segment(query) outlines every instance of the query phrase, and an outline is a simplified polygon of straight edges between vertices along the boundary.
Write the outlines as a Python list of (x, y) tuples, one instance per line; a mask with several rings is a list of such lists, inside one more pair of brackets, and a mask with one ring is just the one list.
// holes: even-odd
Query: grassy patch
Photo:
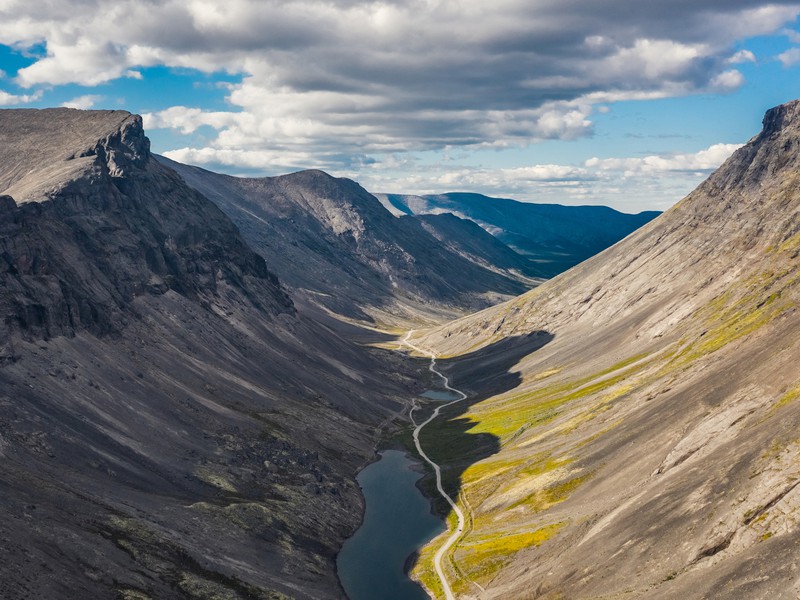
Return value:
[[(516, 554), (525, 549), (539, 546), (556, 535), (565, 524), (562, 522), (542, 527), (533, 531), (489, 536), (485, 539), (462, 545), (459, 554), (459, 565), (468, 578), (479, 583), (484, 583), (490, 579)], [(462, 582), (460, 587), (464, 587), (466, 582)]]
[(514, 503), (510, 508), (515, 508), (519, 506), (523, 506), (533, 512), (541, 512), (565, 500), (582, 484), (589, 480), (593, 474), (589, 473), (548, 486), (537, 491), (525, 498)]
[(783, 394), (779, 399), (774, 406), (775, 409), (778, 409), (792, 403), (800, 398), (800, 382)]
[(705, 326), (704, 332), (697, 338), (684, 346), (662, 370), (662, 374), (671, 371), (717, 351), (731, 343), (755, 332), (773, 321), (796, 305), (785, 291), (796, 283), (797, 277), (787, 281), (787, 276), (791, 274), (792, 270), (784, 270), (778, 273), (771, 271), (763, 271), (734, 286), (713, 300), (697, 313)]

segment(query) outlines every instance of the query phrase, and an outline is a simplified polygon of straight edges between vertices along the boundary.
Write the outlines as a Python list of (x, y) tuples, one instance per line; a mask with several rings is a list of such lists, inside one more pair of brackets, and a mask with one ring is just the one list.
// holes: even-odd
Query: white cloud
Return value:
[(796, 48), (791, 48), (777, 56), (777, 59), (786, 67), (790, 67), (800, 63), (800, 48), (794, 47)]
[(745, 79), (741, 72), (735, 69), (731, 69), (723, 72), (715, 76), (710, 82), (709, 87), (716, 91), (724, 92), (736, 90), (744, 83)]
[(103, 96), (97, 95), (82, 95), (63, 103), (61, 106), (71, 108), (86, 110), (92, 108), (98, 102), (103, 99)]
[(753, 52), (749, 50), (739, 50), (729, 58), (725, 61), (729, 64), (734, 64), (753, 63), (757, 62), (756, 58)]
[(617, 48), (615, 52), (598, 65), (592, 65), (593, 74), (599, 74), (606, 78), (613, 78), (653, 80), (683, 75), (698, 57), (709, 54), (709, 49), (703, 44), (686, 44), (670, 40), (638, 39), (631, 46)]
[(786, 28), (781, 31), (782, 34), (788, 38), (791, 43), (800, 44), (800, 32), (792, 29)]
[(0, 106), (11, 106), (33, 102), (37, 100), (41, 97), (41, 92), (37, 92), (33, 94), (16, 95), (0, 90)]
[(181, 106), (173, 106), (168, 109), (154, 113), (142, 114), (144, 127), (148, 129), (167, 128), (176, 129), (185, 134), (191, 134), (202, 126), (210, 126), (215, 129), (221, 129), (235, 124), (237, 120), (237, 113), (204, 111), (200, 109)]
[(735, 144), (716, 144), (698, 152), (689, 154), (655, 155), (632, 158), (591, 158), (585, 162), (585, 167), (600, 173), (612, 171), (622, 172), (625, 177), (647, 174), (655, 174), (675, 172), (690, 172), (709, 173), (718, 167), (736, 150), (742, 146)]
[[(552, 139), (574, 139), (592, 134), (594, 113), (615, 102), (732, 91), (742, 85), (744, 76), (731, 66), (755, 59), (750, 51), (734, 49), (745, 38), (782, 30), (800, 14), (797, 2), (749, 0), (722, 3), (717, 0), (671, 3), (641, 1), (633, 12), (628, 0), (554, 2), (542, 0), (504, 0), (498, 4), (479, 0), (147, 0), (118, 0), (110, 5), (96, 0), (0, 0), (0, 43), (45, 52), (16, 75), (16, 83), (30, 90), (71, 83), (94, 86), (119, 78), (142, 78), (143, 68), (160, 65), (239, 75), (242, 80), (229, 84), (229, 110), (204, 110), (196, 106), (175, 106), (146, 115), (147, 127), (171, 128), (186, 135), (208, 126), (217, 132), (207, 147), (180, 151), (203, 160), (229, 164), (234, 158), (271, 165), (304, 160), (334, 169), (346, 169), (392, 153), (460, 147), (506, 148)], [(7, 103), (23, 97), (6, 94)]]

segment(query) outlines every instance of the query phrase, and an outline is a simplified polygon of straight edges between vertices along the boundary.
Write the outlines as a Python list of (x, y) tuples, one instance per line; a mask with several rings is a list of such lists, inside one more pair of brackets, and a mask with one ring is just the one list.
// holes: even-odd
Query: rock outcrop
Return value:
[(0, 111), (0, 186), (6, 195), (0, 215), (0, 340), (17, 333), (28, 339), (48, 338), (86, 330), (100, 334), (120, 331), (134, 298), (148, 294), (162, 294), (169, 290), (208, 303), (223, 282), (263, 304), (272, 312), (293, 311), (292, 304), (261, 257), (248, 248), (233, 224), (211, 203), (184, 184), (175, 173), (150, 159), (149, 146), (139, 117), (119, 111), (86, 112), (69, 109)]

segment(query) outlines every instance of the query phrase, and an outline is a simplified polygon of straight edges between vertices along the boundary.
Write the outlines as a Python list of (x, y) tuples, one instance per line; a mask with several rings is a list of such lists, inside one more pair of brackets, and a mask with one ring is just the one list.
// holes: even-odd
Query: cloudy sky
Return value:
[(472, 191), (530, 201), (610, 205), (629, 212), (671, 206), (756, 132), (765, 109), (800, 96), (800, 3), (739, 0), (392, 0), (377, 2), (353, 0), (0, 0), (0, 106), (13, 107), (123, 108), (143, 115), (155, 150), (177, 160), (235, 174), (272, 175), (312, 167), (355, 178), (371, 191), (405, 193)]

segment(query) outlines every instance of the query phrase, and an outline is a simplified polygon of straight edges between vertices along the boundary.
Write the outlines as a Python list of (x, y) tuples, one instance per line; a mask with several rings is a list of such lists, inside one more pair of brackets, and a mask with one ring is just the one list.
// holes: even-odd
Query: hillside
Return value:
[(139, 117), (122, 111), (0, 110), (0, 350), (0, 521), (2, 598), (39, 598), (343, 598), (334, 568), (334, 554), (359, 523), (362, 499), (353, 474), (373, 456), (375, 426), (399, 409), (406, 394), (404, 368), (394, 357), (354, 345), (292, 301), (260, 256), (250, 249), (232, 222), (207, 199), (186, 185), (178, 174), (153, 159)]
[(632, 215), (601, 206), (569, 206), (520, 202), (508, 199), (494, 198), (472, 193), (446, 193), (448, 194), (419, 196), (395, 194), (376, 194), (381, 203), (396, 216), (450, 213), (475, 222), (506, 244), (532, 261), (539, 276), (552, 277), (607, 248), (657, 216), (658, 212), (650, 211)]
[[(444, 422), (428, 430), (424, 440), (448, 467), (449, 486), (470, 516), (469, 527), (446, 563), (461, 598), (796, 598), (800, 593), (795, 557), (800, 538), (800, 444), (797, 433), (800, 426), (800, 285), (800, 100), (767, 111), (763, 130), (682, 202), (611, 248), (515, 300), (417, 336), (413, 342), (438, 352), (455, 385), (474, 393), (464, 406), (455, 405)], [(414, 572), (430, 587), (437, 585), (428, 568), (435, 543), (425, 550)]]
[[(535, 284), (530, 263), (486, 234), (466, 223), (438, 220), (425, 224), (414, 218), (395, 219), (374, 197), (352, 180), (335, 178), (320, 171), (304, 171), (279, 177), (241, 178), (224, 175), (158, 158), (179, 173), (187, 183), (217, 204), (235, 222), (250, 245), (266, 258), (268, 265), (294, 292), (337, 313), (350, 317), (391, 324), (406, 319), (440, 319), (444, 315), (452, 317), (482, 308), (524, 292)], [(501, 263), (493, 263), (502, 254)]]

